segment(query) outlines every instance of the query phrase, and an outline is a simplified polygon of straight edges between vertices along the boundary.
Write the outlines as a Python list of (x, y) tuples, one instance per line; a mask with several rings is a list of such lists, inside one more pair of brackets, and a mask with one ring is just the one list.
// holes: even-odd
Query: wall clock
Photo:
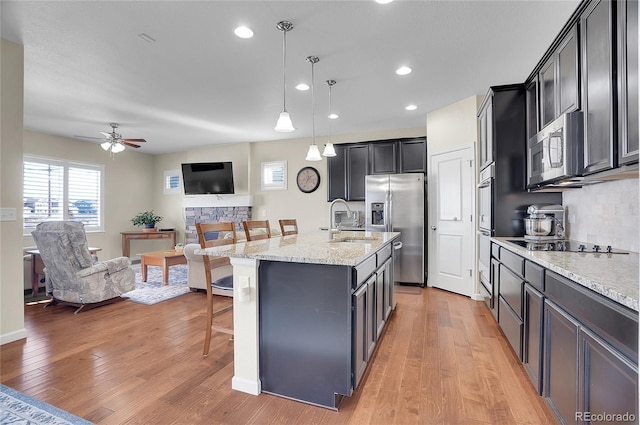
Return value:
[(298, 188), (305, 193), (310, 193), (315, 191), (319, 187), (320, 183), (320, 174), (315, 168), (311, 167), (304, 167), (298, 172), (296, 180)]

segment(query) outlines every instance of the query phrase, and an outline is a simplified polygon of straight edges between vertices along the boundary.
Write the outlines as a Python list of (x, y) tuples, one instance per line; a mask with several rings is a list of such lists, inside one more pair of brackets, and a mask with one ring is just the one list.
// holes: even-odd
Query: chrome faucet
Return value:
[[(334, 231), (332, 228), (333, 216), (333, 207), (336, 203), (340, 203), (344, 204), (346, 208), (349, 215), (352, 216), (353, 212), (351, 211), (349, 206), (346, 201), (340, 198), (338, 198), (331, 202), (330, 208), (329, 215), (330, 213), (329, 220), (329, 224), (328, 229), (329, 239), (331, 240), (333, 239)], [(340, 226), (338, 226), (338, 233), (340, 230)]]

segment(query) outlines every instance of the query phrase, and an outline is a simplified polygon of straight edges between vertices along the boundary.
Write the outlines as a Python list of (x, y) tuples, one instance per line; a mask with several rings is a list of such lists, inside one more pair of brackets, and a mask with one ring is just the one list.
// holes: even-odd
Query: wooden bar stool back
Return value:
[(282, 235), (282, 236), (293, 235), (298, 234), (298, 230), (297, 223), (296, 219), (280, 219), (279, 222), (280, 227)]
[(243, 225), (247, 241), (252, 241), (270, 238), (271, 236), (271, 232), (269, 222), (268, 220), (251, 220), (247, 221), (243, 221)]
[[(224, 327), (213, 323), (213, 318), (223, 313), (232, 309), (233, 304), (226, 305), (216, 310), (214, 305), (215, 301), (226, 297), (214, 296), (212, 292), (213, 287), (233, 292), (233, 280), (232, 269), (229, 258), (203, 255), (203, 262), (205, 270), (205, 274), (207, 295), (207, 323), (203, 353), (204, 357), (208, 355), (210, 345), (212, 330), (228, 334), (233, 336), (233, 329)], [(197, 223), (196, 228), (201, 248), (213, 247), (236, 243), (236, 239), (235, 224), (231, 222), (218, 222), (216, 223)]]

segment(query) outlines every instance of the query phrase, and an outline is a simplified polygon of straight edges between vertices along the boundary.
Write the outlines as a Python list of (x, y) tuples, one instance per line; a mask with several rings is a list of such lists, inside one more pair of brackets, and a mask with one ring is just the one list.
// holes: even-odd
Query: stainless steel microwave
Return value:
[(574, 111), (562, 115), (549, 124), (529, 140), (527, 152), (528, 188), (535, 188), (548, 183), (552, 183), (575, 177), (581, 174), (583, 161), (582, 157), (583, 147), (583, 116), (581, 111)]

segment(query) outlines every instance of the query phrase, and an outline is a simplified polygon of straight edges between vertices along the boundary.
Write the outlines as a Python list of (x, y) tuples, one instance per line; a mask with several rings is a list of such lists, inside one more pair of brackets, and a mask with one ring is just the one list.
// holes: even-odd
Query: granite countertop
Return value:
[(584, 253), (552, 251), (532, 251), (507, 241), (521, 238), (491, 238), (492, 241), (521, 256), (574, 281), (581, 285), (625, 306), (639, 312), (639, 294), (640, 290), (639, 281), (639, 253), (608, 255), (604, 252), (597, 256), (590, 252)]
[[(300, 233), (296, 235), (283, 236), (248, 242), (239, 242), (235, 244), (196, 250), (196, 254), (228, 257), (235, 258), (248, 258), (262, 260), (317, 264), (357, 266), (357, 265), (400, 236), (400, 232), (384, 232), (342, 231), (334, 235), (334, 239), (330, 242), (327, 232)], [(365, 242), (340, 242), (346, 239), (365, 239)]]

